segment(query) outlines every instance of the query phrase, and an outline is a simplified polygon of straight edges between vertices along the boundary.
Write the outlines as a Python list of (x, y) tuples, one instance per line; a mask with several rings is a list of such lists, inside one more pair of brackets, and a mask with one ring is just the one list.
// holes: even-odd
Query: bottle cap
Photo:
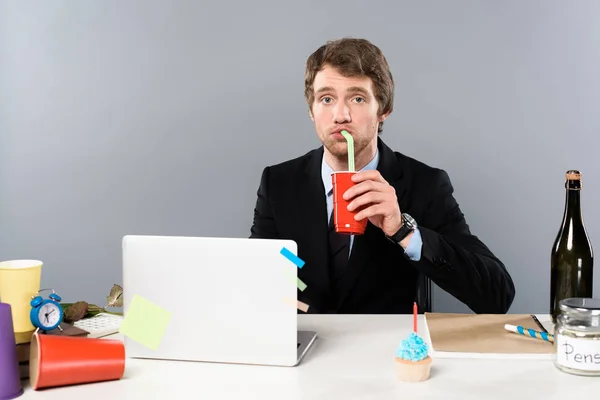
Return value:
[(569, 180), (581, 180), (581, 178), (582, 174), (577, 170), (570, 170), (566, 172), (566, 179)]

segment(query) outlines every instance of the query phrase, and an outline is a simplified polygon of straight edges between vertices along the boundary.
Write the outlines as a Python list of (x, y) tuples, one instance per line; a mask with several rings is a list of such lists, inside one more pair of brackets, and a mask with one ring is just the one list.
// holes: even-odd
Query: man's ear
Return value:
[(310, 119), (314, 122), (314, 116), (311, 109), (309, 107), (309, 111), (308, 109)]
[(383, 114), (379, 116), (378, 121), (380, 122), (384, 122), (385, 119), (389, 116), (391, 112), (389, 112), (384, 114)]

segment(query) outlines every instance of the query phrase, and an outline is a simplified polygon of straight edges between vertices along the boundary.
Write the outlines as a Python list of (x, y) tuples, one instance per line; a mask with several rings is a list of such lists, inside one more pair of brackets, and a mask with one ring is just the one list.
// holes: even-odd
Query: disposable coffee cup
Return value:
[(43, 262), (36, 260), (13, 260), (0, 262), (0, 302), (11, 304), (14, 334), (34, 333), (35, 328), (31, 322), (30, 315), (32, 297), (40, 290), (41, 273)]
[(21, 386), (16, 344), (14, 333), (12, 314), (10, 305), (6, 303), (0, 303), (0, 400), (6, 400), (16, 398), (23, 394), (23, 388)]
[(356, 221), (354, 217), (362, 208), (350, 211), (346, 208), (351, 201), (344, 200), (343, 196), (346, 191), (356, 184), (352, 181), (352, 177), (357, 172), (347, 171), (340, 171), (332, 173), (333, 195), (333, 221), (336, 232), (341, 234), (356, 235), (360, 235), (364, 234), (367, 224), (368, 219), (366, 218), (360, 221)]
[(121, 379), (124, 373), (125, 365), (125, 351), (123, 343), (119, 340), (77, 337), (43, 334), (36, 332), (33, 336), (31, 343), (30, 356), (30, 383), (34, 390), (46, 388), (115, 380)]

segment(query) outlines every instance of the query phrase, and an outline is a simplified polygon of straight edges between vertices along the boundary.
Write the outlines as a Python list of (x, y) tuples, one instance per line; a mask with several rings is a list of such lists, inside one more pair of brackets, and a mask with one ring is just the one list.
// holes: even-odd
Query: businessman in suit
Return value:
[[(310, 305), (309, 313), (372, 314), (410, 313), (416, 297), (419, 274), (423, 274), (477, 313), (507, 313), (515, 294), (513, 282), (503, 263), (472, 233), (453, 195), (453, 188), (447, 173), (390, 149), (380, 138), (384, 122), (393, 110), (394, 82), (386, 59), (378, 47), (366, 40), (346, 38), (325, 43), (307, 59), (305, 77), (305, 95), (311, 117), (322, 146), (299, 157), (264, 169), (258, 189), (251, 238), (293, 239), (298, 245), (298, 256), (305, 261), (305, 266), (298, 270), (298, 276), (308, 287), (298, 293), (298, 299)], [(355, 145), (355, 185), (345, 193), (350, 210), (360, 210), (354, 218), (368, 221), (364, 235), (350, 236), (337, 234), (330, 223), (333, 208), (331, 173), (348, 169), (346, 140), (339, 132), (344, 129), (352, 135)]]

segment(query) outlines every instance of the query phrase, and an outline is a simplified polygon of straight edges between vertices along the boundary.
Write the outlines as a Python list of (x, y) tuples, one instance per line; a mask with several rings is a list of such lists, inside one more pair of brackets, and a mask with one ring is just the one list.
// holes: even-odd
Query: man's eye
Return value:
[(323, 102), (327, 104), (331, 102), (332, 100), (332, 98), (330, 97), (324, 97), (320, 100)]
[(365, 99), (361, 97), (356, 97), (354, 100), (359, 103), (361, 103), (365, 101)]

